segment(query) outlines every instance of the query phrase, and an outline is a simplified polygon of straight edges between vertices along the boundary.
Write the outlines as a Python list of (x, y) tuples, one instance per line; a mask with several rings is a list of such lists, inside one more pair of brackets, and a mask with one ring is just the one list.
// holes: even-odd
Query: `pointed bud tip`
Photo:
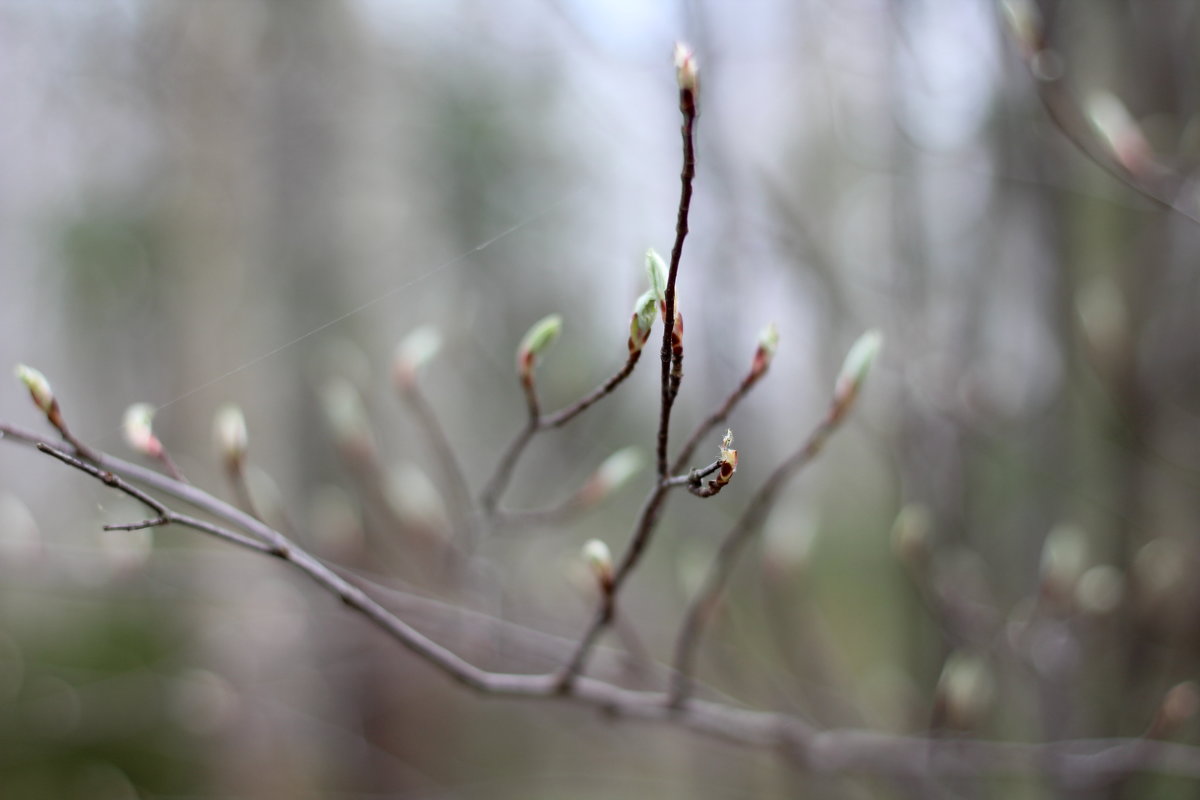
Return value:
[(553, 342), (561, 332), (563, 321), (560, 314), (551, 314), (536, 322), (527, 332), (523, 338), (518, 349), (517, 358), (519, 371), (524, 375), (532, 366), (533, 360)]
[(51, 413), (55, 400), (51, 386), (45, 375), (38, 370), (24, 364), (18, 364), (15, 368), (14, 373), (20, 382), (26, 387), (35, 403), (44, 413)]
[(853, 400), (878, 356), (883, 344), (883, 335), (876, 329), (872, 329), (861, 335), (850, 349), (844, 361), (836, 383), (835, 395), (839, 403), (845, 403)]
[(648, 248), (645, 255), (645, 264), (652, 291), (655, 297), (660, 303), (665, 302), (665, 293), (668, 281), (668, 268), (666, 263), (654, 248)]

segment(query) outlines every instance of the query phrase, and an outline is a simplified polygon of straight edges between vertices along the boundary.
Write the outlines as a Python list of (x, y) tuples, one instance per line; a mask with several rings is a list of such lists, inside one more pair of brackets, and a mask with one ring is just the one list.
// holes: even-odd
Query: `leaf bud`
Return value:
[(225, 404), (218, 409), (214, 419), (213, 435), (219, 454), (230, 468), (240, 468), (244, 461), (248, 447), (248, 436), (246, 422), (241, 408), (234, 404)]
[(852, 346), (847, 355), (835, 383), (834, 394), (834, 420), (842, 418), (851, 408), (872, 365), (877, 357), (882, 345), (882, 335), (878, 330), (872, 329), (860, 336)]
[(582, 548), (582, 556), (606, 594), (611, 592), (613, 583), (613, 565), (611, 553), (606, 543), (599, 539), (589, 539)]
[(658, 302), (665, 303), (665, 294), (668, 281), (668, 268), (664, 260), (652, 247), (646, 251), (645, 260), (646, 268), (650, 283), (651, 290)]
[(157, 458), (162, 455), (163, 449), (161, 442), (152, 432), (152, 420), (156, 409), (148, 403), (137, 403), (128, 407), (123, 418), (122, 429), (125, 440), (128, 446), (135, 451), (152, 458)]
[(694, 53), (690, 46), (681, 42), (677, 42), (674, 48), (673, 59), (676, 70), (677, 83), (681, 91), (695, 93), (698, 88), (698, 64)]
[(46, 377), (38, 370), (23, 364), (18, 364), (15, 369), (15, 375), (26, 387), (38, 408), (48, 415), (52, 414), (56, 405), (56, 401), (50, 384)]
[(653, 290), (649, 290), (641, 295), (636, 301), (631, 318), (628, 346), (630, 353), (640, 352), (650, 335), (655, 316), (657, 302)]
[(557, 314), (552, 314), (538, 321), (530, 328), (521, 341), (517, 353), (517, 370), (523, 380), (530, 380), (537, 357), (555, 340), (561, 331), (562, 325), (562, 317)]

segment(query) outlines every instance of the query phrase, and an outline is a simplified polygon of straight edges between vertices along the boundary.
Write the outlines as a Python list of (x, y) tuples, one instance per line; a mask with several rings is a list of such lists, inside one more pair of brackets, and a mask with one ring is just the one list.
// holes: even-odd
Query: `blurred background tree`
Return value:
[[(215, 408), (236, 399), (251, 423), (251, 484), (263, 513), (317, 552), (385, 585), (439, 596), (570, 640), (584, 627), (593, 594), (577, 575), (579, 544), (594, 536), (623, 541), (641, 489), (623, 488), (592, 515), (559, 529), (496, 533), (477, 549), (501, 594), (449, 585), (429, 545), (454, 509), (422, 487), (437, 474), (420, 432), (394, 400), (388, 367), (394, 342), (422, 323), (439, 327), (446, 347), (421, 379), (476, 490), (523, 418), (511, 351), (531, 321), (558, 310), (567, 328), (539, 375), (549, 407), (574, 398), (621, 365), (630, 302), (642, 290), (641, 252), (671, 243), (678, 183), (678, 115), (667, 55), (675, 38), (691, 40), (704, 63), (696, 202), (680, 285), (690, 348), (676, 431), (702, 417), (744, 373), (759, 328), (776, 320), (784, 338), (771, 377), (733, 416), (741, 458), (737, 479), (713, 501), (676, 503), (624, 603), (651, 655), (667, 661), (679, 615), (722, 534), (757, 485), (818, 419), (843, 350), (862, 328), (882, 327), (889, 347), (860, 414), (780, 504), (755, 555), (740, 566), (699, 665), (710, 690), (831, 725), (920, 732), (934, 725), (1020, 740), (1142, 734), (1170, 688), (1199, 671), (1200, 592), (1196, 591), (1200, 396), (1196, 329), (1200, 8), (1191, 3), (1045, 0), (1029, 7), (943, 0), (651, 4), (573, 0), (419, 3), (380, 0), (0, 1), (0, 264), (0, 363), (33, 362), (51, 376), (76, 428), (95, 446), (117, 450), (122, 409), (142, 399), (159, 407), (156, 428), (197, 484), (223, 485), (209, 435)], [(789, 796), (869, 797), (909, 789), (868, 779), (800, 777), (786, 764), (665, 729), (609, 724), (575, 708), (483, 701), (463, 693), (281, 569), (170, 530), (99, 534), (98, 526), (141, 511), (24, 451), (0, 450), (0, 794), (16, 798)], [(506, 501), (517, 508), (554, 505), (618, 447), (652, 444), (658, 388), (654, 363), (572, 428), (536, 440)], [(364, 398), (384, 478), (374, 487), (336, 449), (320, 400), (339, 378)], [(1143, 775), (1113, 787), (1114, 797), (1195, 796), (1195, 784)], [(1038, 46), (1006, 30), (1006, 7), (1038, 14)], [(0, 419), (29, 420), (25, 397), (0, 391)], [(1045, 785), (998, 782), (1004, 796), (1043, 796)]]

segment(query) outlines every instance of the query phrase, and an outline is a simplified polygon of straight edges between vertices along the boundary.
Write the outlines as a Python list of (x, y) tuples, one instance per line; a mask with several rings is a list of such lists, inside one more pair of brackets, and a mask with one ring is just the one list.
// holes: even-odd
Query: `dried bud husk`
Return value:
[(728, 484), (736, 470), (738, 462), (738, 451), (732, 448), (733, 440), (732, 430), (728, 430), (722, 440), (717, 470), (715, 476), (708, 484), (709, 493), (714, 494)]
[(582, 551), (583, 558), (595, 576), (602, 589), (606, 593), (611, 592), (613, 580), (613, 565), (611, 553), (606, 543), (598, 539), (590, 539), (584, 545)]
[(640, 352), (643, 348), (651, 333), (656, 312), (657, 301), (654, 292), (650, 290), (640, 296), (635, 304), (631, 319), (628, 347), (630, 353)]
[(156, 459), (162, 455), (163, 449), (161, 442), (153, 433), (152, 424), (155, 408), (147, 403), (137, 403), (128, 407), (123, 417), (122, 429), (125, 440), (128, 446), (135, 451)]
[(538, 357), (560, 334), (562, 326), (562, 317), (558, 314), (553, 314), (545, 317), (533, 325), (524, 336), (518, 348), (517, 355), (517, 370), (523, 380), (530, 380)]
[(244, 462), (248, 447), (248, 434), (245, 418), (240, 408), (234, 404), (225, 404), (218, 409), (214, 417), (213, 436), (218, 452), (227, 465), (232, 468), (240, 468)]

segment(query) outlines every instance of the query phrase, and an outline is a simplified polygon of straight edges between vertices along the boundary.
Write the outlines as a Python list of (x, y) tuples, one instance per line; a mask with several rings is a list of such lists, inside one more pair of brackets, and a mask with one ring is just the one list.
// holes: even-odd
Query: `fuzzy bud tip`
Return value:
[(431, 326), (421, 326), (411, 332), (397, 344), (393, 361), (394, 374), (398, 383), (402, 388), (414, 381), (417, 370), (436, 356), (441, 346), (441, 337), (437, 330)]
[(154, 458), (161, 456), (163, 449), (160, 441), (152, 432), (152, 421), (155, 410), (153, 406), (147, 403), (137, 403), (128, 407), (124, 415), (122, 425), (123, 435), (128, 446), (135, 451), (147, 456)]
[(877, 330), (872, 329), (860, 336), (848, 352), (835, 384), (834, 397), (838, 417), (842, 416), (849, 410), (857, 396), (865, 379), (881, 349), (883, 340), (882, 334)]
[(665, 303), (665, 295), (668, 279), (668, 268), (663, 258), (652, 247), (646, 251), (645, 263), (651, 289), (656, 299), (661, 303)]
[(18, 364), (15, 369), (15, 375), (25, 386), (29, 392), (35, 404), (46, 414), (51, 414), (55, 404), (55, 398), (50, 384), (46, 377), (38, 370), (23, 364)]
[(521, 341), (517, 353), (517, 366), (519, 374), (526, 379), (530, 377), (537, 358), (560, 334), (562, 326), (562, 317), (558, 314), (552, 314), (538, 321), (530, 328)]

